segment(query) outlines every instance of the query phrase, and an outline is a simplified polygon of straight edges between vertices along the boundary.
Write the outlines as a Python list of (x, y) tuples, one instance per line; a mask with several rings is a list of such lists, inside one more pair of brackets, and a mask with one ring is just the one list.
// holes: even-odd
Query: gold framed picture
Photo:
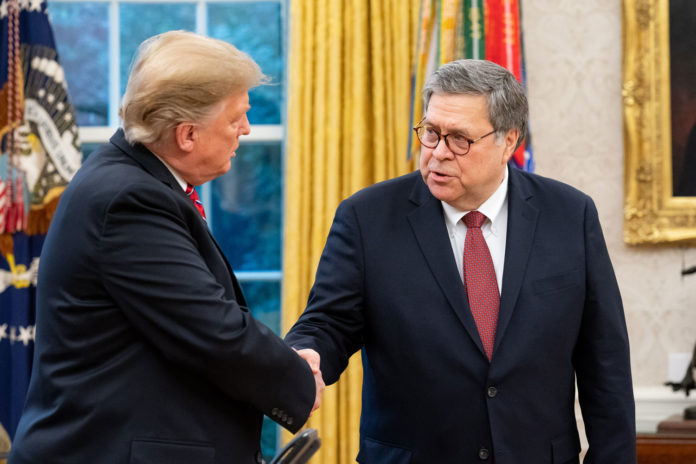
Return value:
[(696, 51), (696, 11), (691, 0), (623, 0), (623, 87), (624, 131), (624, 240), (630, 244), (682, 244), (696, 245)]

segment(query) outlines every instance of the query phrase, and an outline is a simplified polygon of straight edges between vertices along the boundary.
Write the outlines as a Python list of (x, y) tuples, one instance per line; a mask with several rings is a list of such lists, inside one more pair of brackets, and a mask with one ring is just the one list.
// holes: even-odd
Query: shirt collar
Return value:
[(155, 153), (153, 152), (152, 152), (154, 156), (158, 158), (170, 172), (182, 189), (182, 190), (186, 191), (187, 187), (187, 182), (183, 180), (179, 174), (161, 157)]
[[(500, 185), (496, 190), (477, 210), (486, 216), (491, 223), (493, 231), (495, 228), (495, 222), (499, 215), (507, 197), (508, 185), (508, 167), (506, 164), (504, 178)], [(441, 201), (445, 215), (445, 220), (451, 230), (469, 211), (461, 211), (445, 202)]]

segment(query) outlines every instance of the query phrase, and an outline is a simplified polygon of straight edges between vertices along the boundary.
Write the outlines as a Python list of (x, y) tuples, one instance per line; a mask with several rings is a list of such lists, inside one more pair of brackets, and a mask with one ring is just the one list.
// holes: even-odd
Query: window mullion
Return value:
[(196, 33), (203, 35), (207, 35), (207, 0), (197, 0), (196, 5)]
[(119, 6), (118, 0), (111, 0), (109, 4), (109, 107), (108, 118), (109, 126), (114, 127), (119, 125), (119, 117), (118, 113), (120, 102), (120, 29)]

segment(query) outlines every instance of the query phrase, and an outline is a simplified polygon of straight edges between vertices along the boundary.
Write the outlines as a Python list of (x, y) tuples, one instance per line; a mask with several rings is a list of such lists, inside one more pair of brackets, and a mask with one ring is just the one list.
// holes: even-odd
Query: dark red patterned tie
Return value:
[(192, 201), (202, 217), (205, 219), (206, 217), (203, 205), (199, 198), (198, 194), (192, 185), (188, 184), (186, 188), (186, 193)]
[(472, 211), (464, 216), (463, 220), (467, 228), (464, 251), (464, 279), (470, 307), (479, 332), (482, 343), (487, 356), (490, 362), (492, 356), (498, 317), (500, 296), (495, 271), (489, 249), (482, 234), (481, 226), (487, 217), (477, 211)]

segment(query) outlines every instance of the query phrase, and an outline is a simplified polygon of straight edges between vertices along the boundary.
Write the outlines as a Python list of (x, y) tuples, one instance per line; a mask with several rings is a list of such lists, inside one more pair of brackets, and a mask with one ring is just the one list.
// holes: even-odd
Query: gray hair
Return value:
[(247, 91), (254, 86), (264, 83), (267, 79), (253, 59), (230, 44), (223, 41), (185, 31), (170, 31), (147, 39), (140, 46), (132, 67), (125, 93), (122, 99), (120, 111), (126, 140), (130, 143), (151, 143), (159, 139), (165, 131), (176, 126), (182, 122), (205, 123), (220, 102), (237, 92)]
[(528, 123), (528, 103), (523, 87), (509, 71), (500, 65), (484, 60), (463, 59), (450, 62), (443, 65), (428, 78), (423, 89), (424, 110), (427, 110), (429, 102), (433, 94), (444, 94), (485, 96), (487, 100), (488, 117), (498, 137), (513, 129), (519, 129), (518, 147), (525, 137)]

